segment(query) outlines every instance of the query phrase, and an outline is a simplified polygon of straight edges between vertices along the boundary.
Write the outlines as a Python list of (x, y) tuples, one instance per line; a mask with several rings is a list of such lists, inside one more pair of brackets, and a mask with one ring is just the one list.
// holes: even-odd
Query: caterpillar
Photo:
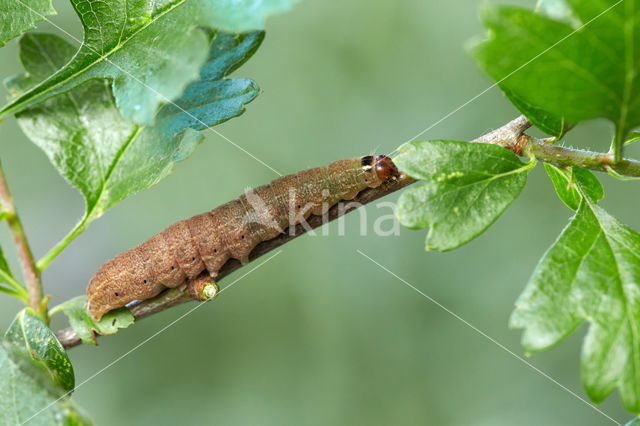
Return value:
[(167, 288), (175, 288), (196, 277), (206, 269), (213, 279), (224, 264), (231, 258), (239, 259), (242, 264), (248, 263), (250, 253), (258, 243), (275, 238), (287, 228), (303, 222), (311, 215), (323, 215), (328, 209), (342, 200), (351, 200), (366, 188), (374, 188), (391, 179), (396, 179), (400, 174), (390, 157), (379, 155), (360, 157), (337, 161), (325, 166), (310, 169), (278, 178), (270, 183), (248, 191), (237, 199), (222, 205), (209, 212), (175, 223), (141, 244), (118, 255), (101, 266), (90, 281), (87, 290), (89, 312), (95, 320), (100, 320), (105, 313), (134, 301), (154, 297)]

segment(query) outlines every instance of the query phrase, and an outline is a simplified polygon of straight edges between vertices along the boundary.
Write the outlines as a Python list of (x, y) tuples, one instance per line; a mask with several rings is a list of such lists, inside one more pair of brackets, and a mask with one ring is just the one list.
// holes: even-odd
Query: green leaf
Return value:
[(116, 105), (124, 116), (142, 124), (150, 124), (160, 104), (178, 98), (188, 83), (198, 78), (198, 72), (207, 59), (209, 36), (203, 28), (240, 32), (262, 28), (267, 15), (289, 9), (296, 0), (177, 0), (173, 1), (121, 0), (72, 0), (73, 5), (82, 22), (85, 36), (80, 49), (66, 65), (56, 65), (54, 74), (14, 100), (0, 112), (0, 116), (18, 112), (41, 103), (54, 96), (67, 92), (92, 79), (107, 79), (111, 80)]
[(553, 184), (557, 194), (561, 201), (571, 209), (575, 211), (579, 206), (581, 200), (581, 196), (572, 179), (572, 171), (561, 169), (548, 163), (544, 164), (545, 169)]
[(25, 349), (35, 360), (42, 362), (49, 372), (54, 383), (69, 391), (74, 390), (75, 380), (73, 368), (66, 352), (51, 329), (44, 324), (39, 318), (23, 309), (16, 317), (5, 334), (5, 338), (10, 342)]
[(582, 192), (583, 192), (596, 204), (604, 198), (604, 189), (598, 178), (589, 170), (577, 168), (573, 168), (573, 181), (579, 183)]
[[(175, 163), (189, 156), (203, 138), (198, 131), (244, 113), (244, 105), (254, 99), (260, 92), (256, 83), (248, 79), (225, 79), (227, 75), (251, 57), (263, 39), (263, 31), (243, 35), (217, 34), (211, 46), (208, 60), (201, 72), (201, 79), (190, 84), (175, 105), (167, 105), (160, 109), (153, 126), (138, 126), (122, 118), (115, 106), (108, 84), (104, 81), (92, 81), (70, 93), (50, 100), (41, 105), (17, 114), (18, 121), (25, 134), (42, 149), (61, 174), (82, 193), (86, 201), (85, 225), (125, 198), (157, 183), (172, 172)], [(28, 75), (11, 79), (7, 84), (12, 90), (19, 91), (32, 80), (36, 80), (61, 63), (66, 62), (73, 53), (72, 46), (56, 36), (47, 34), (28, 34), (21, 41), (21, 56)]]
[(574, 126), (572, 123), (566, 123), (564, 117), (558, 117), (550, 113), (543, 109), (536, 107), (535, 105), (529, 104), (527, 100), (520, 97), (515, 93), (511, 92), (506, 88), (501, 88), (515, 107), (526, 115), (529, 121), (539, 129), (547, 134), (554, 135), (556, 138), (555, 142), (563, 138), (567, 132), (571, 130)]
[(79, 296), (57, 306), (55, 309), (60, 310), (69, 318), (70, 325), (76, 333), (81, 339), (83, 343), (97, 345), (94, 334), (107, 335), (115, 334), (120, 328), (126, 328), (134, 323), (134, 318), (130, 311), (125, 307), (114, 310), (104, 315), (100, 322), (95, 322), (87, 311), (87, 300), (86, 296)]
[(512, 327), (524, 329), (522, 341), (525, 350), (532, 352), (545, 350), (560, 342), (573, 332), (585, 321), (591, 323), (583, 344), (582, 357), (582, 380), (588, 395), (596, 403), (603, 401), (615, 387), (619, 388), (624, 405), (631, 412), (640, 413), (640, 287), (640, 235), (611, 216), (585, 197), (570, 223), (541, 260), (518, 302), (509, 322)]
[[(640, 26), (636, 24), (640, 17), (640, 0), (627, 0), (618, 4), (613, 0), (565, 0), (568, 10), (562, 12), (559, 20), (535, 12), (514, 7), (491, 5), (486, 7), (483, 13), (483, 20), (489, 31), (489, 37), (475, 46), (472, 51), (480, 66), (494, 79), (499, 82), (500, 87), (513, 102), (536, 126), (557, 136), (564, 132), (556, 125), (552, 133), (549, 124), (540, 123), (540, 110), (559, 123), (576, 123), (597, 118), (607, 118), (615, 124), (617, 140), (622, 141), (629, 131), (640, 124), (640, 86), (638, 79), (640, 64)], [(566, 16), (574, 16), (579, 22), (567, 22)], [(586, 24), (579, 32), (575, 30)]]
[(55, 15), (56, 12), (52, 5), (51, 0), (0, 0), (0, 16), (2, 20), (2, 25), (0, 25), (0, 47), (4, 46), (6, 42), (21, 35), (27, 31), (36, 28), (35, 24), (46, 19), (46, 16)]
[(0, 338), (0, 425), (13, 425), (27, 423), (33, 425), (53, 426), (58, 425), (89, 425), (93, 423), (73, 405), (63, 389), (52, 384), (49, 375), (40, 363), (35, 362), (26, 351)]
[(426, 249), (445, 251), (452, 250), (465, 244), (485, 231), (517, 197), (526, 183), (527, 173), (536, 163), (524, 163), (511, 151), (495, 145), (453, 141), (410, 142), (399, 148), (400, 155), (394, 160), (402, 172), (426, 183), (407, 189), (401, 196), (396, 213), (400, 222), (405, 226), (416, 229), (430, 228), (426, 242)]
[(559, 197), (568, 207), (574, 211), (578, 209), (582, 196), (580, 191), (576, 184), (580, 184), (587, 195), (596, 203), (604, 197), (604, 190), (601, 183), (595, 175), (588, 170), (580, 169), (572, 169), (568, 170), (562, 169), (545, 162), (544, 166), (552, 182)]

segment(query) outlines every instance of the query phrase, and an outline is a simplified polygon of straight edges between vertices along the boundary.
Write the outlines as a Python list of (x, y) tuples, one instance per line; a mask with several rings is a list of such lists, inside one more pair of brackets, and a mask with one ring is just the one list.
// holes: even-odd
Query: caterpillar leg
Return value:
[(206, 301), (211, 300), (215, 298), (219, 292), (219, 287), (215, 281), (206, 276), (201, 275), (193, 280), (190, 280), (188, 286), (189, 292), (194, 299), (201, 301)]

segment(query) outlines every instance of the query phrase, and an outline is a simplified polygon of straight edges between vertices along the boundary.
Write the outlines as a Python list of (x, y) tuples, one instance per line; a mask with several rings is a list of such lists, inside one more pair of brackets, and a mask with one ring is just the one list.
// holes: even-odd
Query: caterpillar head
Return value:
[(393, 162), (392, 159), (384, 155), (377, 155), (374, 160), (372, 165), (378, 178), (382, 181), (385, 181), (399, 177), (399, 172), (396, 166)]

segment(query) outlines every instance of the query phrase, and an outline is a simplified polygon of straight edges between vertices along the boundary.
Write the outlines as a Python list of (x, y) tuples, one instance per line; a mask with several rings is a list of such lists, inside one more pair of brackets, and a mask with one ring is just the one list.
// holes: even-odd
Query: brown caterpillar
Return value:
[(341, 200), (351, 200), (364, 189), (377, 187), (387, 180), (396, 178), (399, 174), (394, 162), (386, 155), (360, 157), (337, 161), (325, 166), (306, 170), (278, 178), (270, 183), (246, 192), (240, 198), (220, 206), (209, 212), (175, 223), (142, 244), (116, 256), (101, 266), (90, 282), (87, 291), (89, 303), (88, 308), (94, 319), (99, 320), (108, 311), (123, 306), (132, 301), (152, 298), (167, 288), (175, 288), (196, 277), (205, 269), (214, 277), (219, 269), (231, 258), (236, 258), (246, 265), (250, 253), (257, 244), (274, 238), (286, 228), (304, 221), (312, 214), (321, 215)]

